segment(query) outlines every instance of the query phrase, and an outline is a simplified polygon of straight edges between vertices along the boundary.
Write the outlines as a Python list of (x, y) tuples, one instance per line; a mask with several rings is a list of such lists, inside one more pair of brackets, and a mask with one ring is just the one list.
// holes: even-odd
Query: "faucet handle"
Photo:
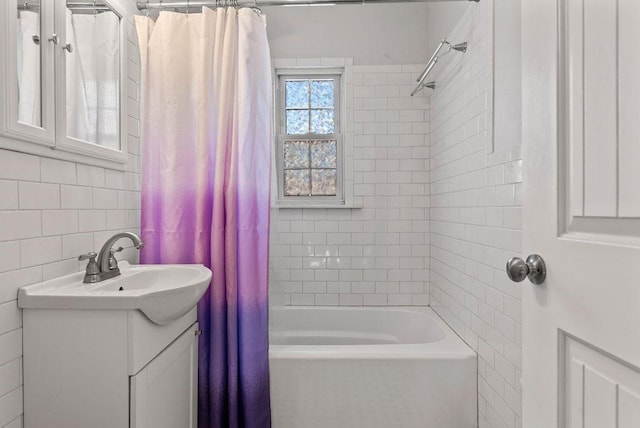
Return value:
[(97, 253), (93, 252), (89, 252), (89, 253), (81, 255), (78, 258), (79, 261), (81, 261), (89, 259), (90, 261), (90, 263), (95, 262), (96, 262), (95, 259), (97, 257)]
[(111, 270), (118, 269), (118, 262), (116, 258), (115, 257), (115, 253), (117, 253), (122, 251), (125, 249), (121, 246), (117, 248), (111, 248), (109, 251), (109, 269)]
[(88, 283), (96, 282), (95, 280), (97, 275), (100, 273), (100, 269), (96, 260), (97, 255), (94, 251), (89, 253), (78, 256), (78, 260), (82, 261), (88, 259), (89, 261), (86, 267), (86, 273), (83, 282)]

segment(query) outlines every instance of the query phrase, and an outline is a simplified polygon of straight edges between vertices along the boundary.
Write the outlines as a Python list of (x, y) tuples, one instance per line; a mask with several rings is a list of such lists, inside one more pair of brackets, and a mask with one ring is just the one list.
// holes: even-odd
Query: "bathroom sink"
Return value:
[(18, 298), (18, 306), (22, 308), (39, 309), (53, 309), (140, 310), (153, 322), (160, 325), (165, 325), (187, 313), (196, 305), (208, 287), (212, 276), (211, 270), (202, 265), (131, 265), (124, 261), (119, 263), (121, 275), (111, 279), (92, 284), (83, 283), (84, 271), (20, 288)]

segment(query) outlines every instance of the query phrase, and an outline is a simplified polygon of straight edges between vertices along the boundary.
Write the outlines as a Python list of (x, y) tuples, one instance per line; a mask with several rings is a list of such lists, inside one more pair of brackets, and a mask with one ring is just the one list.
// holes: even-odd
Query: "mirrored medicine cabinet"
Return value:
[(127, 43), (125, 11), (114, 0), (3, 0), (0, 26), (4, 32), (0, 46), (1, 62), (2, 102), (0, 108), (0, 147), (15, 150), (67, 159), (93, 164), (122, 169), (127, 160), (126, 139), (126, 49)]

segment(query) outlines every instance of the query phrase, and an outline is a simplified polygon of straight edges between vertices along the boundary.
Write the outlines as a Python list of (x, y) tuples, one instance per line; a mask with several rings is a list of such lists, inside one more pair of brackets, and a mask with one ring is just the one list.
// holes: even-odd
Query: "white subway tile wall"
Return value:
[[(109, 236), (121, 230), (140, 232), (140, 173), (139, 98), (139, 59), (133, 21), (129, 19), (129, 47), (135, 54), (129, 54), (128, 99), (128, 140), (129, 160), (125, 171), (118, 171), (4, 150), (0, 150), (0, 252), (0, 427), (17, 428), (22, 426), (22, 316), (17, 304), (17, 291), (22, 286), (83, 270), (87, 262), (78, 262), (77, 255), (91, 251), (97, 251)], [(128, 248), (118, 258), (137, 262), (137, 251)], [(124, 246), (131, 245), (122, 240)]]
[(270, 303), (274, 305), (352, 305), (356, 306), (429, 305), (428, 193), (429, 121), (428, 99), (424, 92), (411, 99), (409, 94), (423, 65), (353, 65), (350, 58), (287, 58), (274, 60), (274, 67), (344, 66), (346, 122), (345, 131), (345, 193), (348, 200), (362, 207), (354, 209), (308, 209), (272, 209)]
[(471, 6), (448, 40), (453, 42), (468, 41), (470, 47), (465, 55), (447, 55), (433, 75), (439, 85), (430, 98), (431, 152), (430, 168), (431, 180), (430, 192), (431, 306), (478, 354), (479, 426), (496, 428), (521, 427), (521, 286), (508, 280), (504, 270), (505, 261), (511, 256), (521, 254), (521, 175), (522, 163), (519, 140), (503, 146), (509, 149), (492, 153), (491, 128), (491, 77), (490, 1)]

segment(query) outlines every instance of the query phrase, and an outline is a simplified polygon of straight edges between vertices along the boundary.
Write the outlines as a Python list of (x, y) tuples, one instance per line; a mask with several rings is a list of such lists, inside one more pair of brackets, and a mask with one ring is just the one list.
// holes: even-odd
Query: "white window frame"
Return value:
[[(345, 121), (344, 78), (344, 68), (293, 68), (291, 69), (276, 69), (275, 75), (276, 95), (275, 109), (276, 131), (275, 142), (277, 193), (277, 205), (281, 207), (333, 207), (345, 205), (344, 176), (344, 127)], [(336, 165), (336, 195), (328, 196), (284, 196), (284, 144), (287, 140), (291, 141), (310, 140), (335, 140), (337, 148), (336, 153), (337, 160)], [(334, 78), (334, 134), (315, 134), (314, 133), (290, 135), (286, 134), (285, 107), (285, 80), (297, 78), (304, 79), (321, 79)]]

